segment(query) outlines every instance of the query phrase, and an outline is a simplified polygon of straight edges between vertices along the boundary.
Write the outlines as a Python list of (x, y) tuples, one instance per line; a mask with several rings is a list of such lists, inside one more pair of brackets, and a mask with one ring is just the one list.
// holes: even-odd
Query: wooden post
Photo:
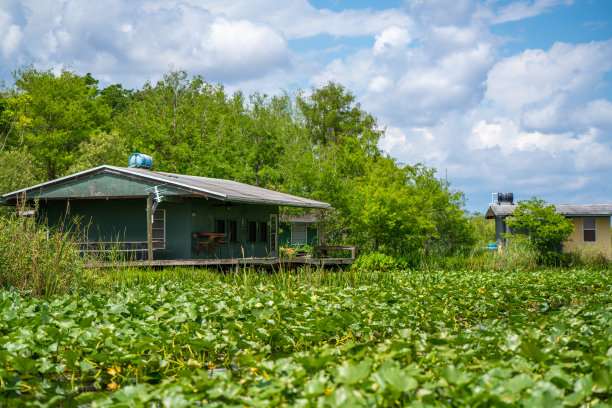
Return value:
[(152, 192), (147, 197), (147, 237), (148, 261), (153, 261), (153, 239), (152, 232), (153, 214), (152, 207), (153, 203)]

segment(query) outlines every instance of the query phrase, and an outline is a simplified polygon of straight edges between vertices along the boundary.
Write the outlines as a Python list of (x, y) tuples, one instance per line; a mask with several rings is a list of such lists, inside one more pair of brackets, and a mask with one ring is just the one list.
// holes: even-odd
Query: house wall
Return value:
[(564, 243), (563, 252), (583, 251), (589, 253), (596, 253), (598, 252), (604, 254), (608, 259), (612, 259), (612, 249), (611, 234), (610, 219), (609, 215), (604, 217), (596, 217), (596, 242), (583, 242), (583, 217), (574, 217), (570, 218), (574, 226), (574, 230), (567, 241)]
[[(271, 253), (270, 236), (270, 215), (279, 213), (278, 206), (246, 204), (235, 204), (228, 206), (223, 202), (214, 200), (192, 199), (190, 214), (191, 218), (191, 258), (218, 258), (222, 259), (231, 258), (254, 257), (258, 258), (277, 257), (279, 252)], [(229, 226), (228, 221), (235, 221), (237, 226), (236, 242), (229, 242), (219, 245), (209, 254), (207, 250), (202, 251), (198, 256), (197, 252), (201, 241), (205, 240), (193, 236), (199, 232), (216, 232), (216, 221), (223, 221), (225, 226), (225, 232), (229, 233)], [(256, 242), (249, 242), (248, 235), (248, 225), (249, 221), (257, 223)], [(260, 229), (262, 221), (267, 224), (266, 242), (260, 242)]]
[[(270, 248), (270, 214), (278, 214), (278, 206), (243, 204), (226, 206), (224, 202), (202, 198), (166, 197), (157, 208), (165, 211), (165, 224), (166, 248), (154, 252), (155, 259), (233, 258), (252, 257), (278, 257), (278, 252), (272, 254)], [(86, 231), (88, 241), (147, 241), (146, 198), (125, 199), (71, 199), (69, 203), (65, 200), (41, 200), (39, 204), (40, 208), (40, 219), (53, 228), (71, 224), (71, 220), (79, 220), (80, 229)], [(201, 241), (194, 234), (201, 232), (215, 232), (215, 220), (223, 220), (227, 228), (227, 220), (235, 220), (237, 224), (237, 242), (230, 242), (220, 245), (209, 254), (205, 249), (198, 256), (197, 252)], [(248, 242), (248, 221), (257, 221), (257, 242)], [(260, 242), (260, 222), (265, 222), (268, 229), (265, 242)]]
[(501, 217), (496, 217), (495, 220), (495, 239), (499, 246), (505, 244), (505, 240), (502, 234), (506, 232), (506, 225), (504, 219)]
[[(281, 228), (279, 234), (280, 246), (287, 247), (291, 247), (291, 224), (286, 222), (281, 224)], [(307, 228), (307, 244), (312, 247), (320, 244), (319, 230), (315, 227), (309, 225)]]
[[(85, 236), (87, 241), (94, 242), (108, 242), (147, 241), (147, 233), (146, 198), (132, 198), (130, 199), (71, 199), (69, 203), (65, 200), (44, 200), (39, 203), (42, 221), (47, 223), (52, 228), (59, 228), (63, 225), (65, 230), (78, 228)], [(189, 235), (183, 232), (190, 230), (190, 219), (186, 210), (189, 204), (185, 199), (173, 198), (173, 202), (164, 201), (156, 208), (165, 210), (166, 244), (165, 249), (155, 250), (154, 259), (188, 259), (190, 252), (189, 248), (190, 244)]]

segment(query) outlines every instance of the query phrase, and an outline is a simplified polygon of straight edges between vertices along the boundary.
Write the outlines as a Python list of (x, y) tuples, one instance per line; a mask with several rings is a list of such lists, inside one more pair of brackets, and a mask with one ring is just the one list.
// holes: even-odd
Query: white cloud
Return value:
[(412, 144), (406, 143), (406, 136), (400, 128), (394, 127), (387, 128), (384, 136), (381, 140), (379, 145), (381, 149), (387, 153), (396, 157), (405, 151), (412, 148)]
[(555, 43), (550, 50), (527, 50), (519, 54), (502, 60), (495, 65), (488, 74), (486, 98), (498, 108), (513, 117), (522, 116), (524, 125), (527, 129), (546, 131), (557, 131), (560, 127), (567, 128), (580, 123), (568, 123), (575, 106), (587, 105), (592, 91), (604, 83), (604, 75), (612, 69), (612, 40), (601, 42), (582, 44)]
[[(64, 66), (101, 76), (111, 74), (139, 74), (143, 79), (153, 74), (159, 75), (167, 70), (169, 65), (203, 75), (209, 79), (231, 81), (259, 76), (272, 70), (289, 67), (291, 55), (283, 34), (268, 24), (239, 19), (230, 19), (214, 15), (201, 7), (178, 3), (166, 8), (162, 3), (135, 3), (116, 0), (111, 2), (84, 3), (74, 0), (52, 3), (31, 0), (20, 6), (24, 19), (21, 27), (23, 47), (19, 51), (23, 59), (30, 59), (42, 68)], [(2, 45), (6, 55), (8, 37), (5, 35)], [(141, 86), (144, 80), (132, 85)]]
[(393, 25), (385, 29), (380, 33), (375, 35), (375, 43), (373, 49), (373, 55), (380, 55), (398, 48), (404, 48), (411, 42), (411, 38), (409, 32), (406, 28)]
[(511, 3), (506, 6), (502, 7), (497, 11), (497, 15), (492, 19), (492, 23), (496, 24), (520, 20), (536, 16), (543, 13), (549, 12), (553, 7), (561, 5), (569, 5), (573, 3), (573, 0), (540, 0), (530, 1), (526, 0), (524, 1), (516, 1)]
[(577, 150), (580, 145), (591, 142), (591, 140), (584, 140), (573, 139), (573, 134), (569, 132), (562, 134), (547, 134), (540, 132), (528, 132), (521, 130), (518, 124), (510, 119), (506, 118), (500, 118), (494, 123), (488, 123), (483, 120), (476, 123), (472, 129), (472, 134), (468, 142), (469, 146), (473, 149), (477, 149), (498, 147), (503, 154), (507, 155), (515, 151), (528, 151), (541, 150), (549, 152), (554, 156), (558, 151), (573, 150)]
[[(333, 36), (357, 36), (372, 35), (393, 25), (402, 26), (411, 26), (412, 18), (406, 13), (398, 9), (388, 9), (377, 11), (369, 9), (346, 9), (339, 12), (335, 12), (328, 9), (318, 9), (314, 7), (306, 0), (286, 0), (281, 2), (277, 0), (235, 0), (231, 1), (223, 0), (207, 0), (203, 7), (201, 0), (183, 0), (183, 3), (205, 8), (213, 14), (230, 19), (243, 19), (265, 23), (273, 26), (280, 31), (289, 39), (313, 37), (322, 34), (329, 34)], [(154, 2), (150, 7), (157, 9), (161, 8), (163, 3), (165, 9), (172, 8), (177, 2), (172, 0)]]
[(9, 58), (15, 53), (20, 45), (22, 38), (22, 34), (19, 26), (15, 24), (12, 16), (7, 12), (0, 9), (0, 50), (4, 58)]

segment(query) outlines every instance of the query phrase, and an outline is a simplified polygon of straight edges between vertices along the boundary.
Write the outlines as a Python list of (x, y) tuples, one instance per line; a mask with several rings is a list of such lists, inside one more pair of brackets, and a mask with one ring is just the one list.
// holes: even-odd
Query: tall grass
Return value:
[(491, 251), (485, 248), (474, 249), (466, 253), (458, 254), (448, 257), (433, 258), (425, 262), (424, 269), (466, 269), (478, 271), (503, 271), (526, 270), (536, 270), (539, 266), (539, 256), (537, 252), (528, 248), (516, 246), (507, 246), (502, 249)]
[(538, 266), (538, 255), (535, 251), (520, 247), (507, 247), (502, 250), (496, 251), (490, 251), (484, 248), (467, 250), (450, 256), (432, 254), (427, 256), (422, 253), (415, 253), (408, 256), (394, 256), (378, 253), (372, 253), (363, 255), (352, 265), (351, 270), (390, 271), (401, 269), (407, 269), (427, 271), (445, 269), (465, 269), (481, 271), (522, 270), (535, 270)]
[(223, 271), (215, 269), (206, 269), (195, 267), (174, 267), (162, 269), (127, 267), (128, 268), (95, 269), (90, 272), (92, 277), (82, 288), (92, 290), (114, 291), (121, 288), (152, 285), (167, 281), (193, 282), (210, 281), (236, 288), (237, 293), (247, 294), (251, 293), (259, 288), (272, 286), (279, 290), (290, 294), (296, 288), (305, 286), (314, 287), (353, 288), (372, 285), (389, 285), (395, 283), (399, 276), (403, 276), (401, 271), (374, 272), (363, 269), (327, 269), (320, 267), (301, 266), (293, 269), (283, 268), (269, 270), (251, 267), (242, 268), (238, 270)]
[(74, 244), (76, 239), (70, 234), (61, 230), (48, 231), (40, 228), (33, 218), (12, 214), (7, 217), (0, 217), (0, 287), (12, 287), (23, 293), (29, 293), (34, 296), (43, 297), (71, 291), (81, 283), (85, 275), (79, 253)]

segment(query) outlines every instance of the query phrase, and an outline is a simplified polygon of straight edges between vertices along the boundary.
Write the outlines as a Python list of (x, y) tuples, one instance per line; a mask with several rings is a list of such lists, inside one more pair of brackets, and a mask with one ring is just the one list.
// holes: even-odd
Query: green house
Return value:
[(183, 259), (278, 258), (279, 234), (279, 207), (285, 206), (322, 209), (329, 208), (329, 204), (228, 180), (167, 173), (140, 168), (125, 168), (104, 165), (96, 168), (2, 195), (0, 204), (14, 206), (21, 202), (38, 201), (38, 216), (47, 221), (50, 226), (58, 226), (70, 219), (78, 218), (80, 226), (86, 226), (88, 242), (146, 243), (149, 236), (147, 210), (154, 210), (152, 218), (152, 237), (154, 241), (154, 259)]

